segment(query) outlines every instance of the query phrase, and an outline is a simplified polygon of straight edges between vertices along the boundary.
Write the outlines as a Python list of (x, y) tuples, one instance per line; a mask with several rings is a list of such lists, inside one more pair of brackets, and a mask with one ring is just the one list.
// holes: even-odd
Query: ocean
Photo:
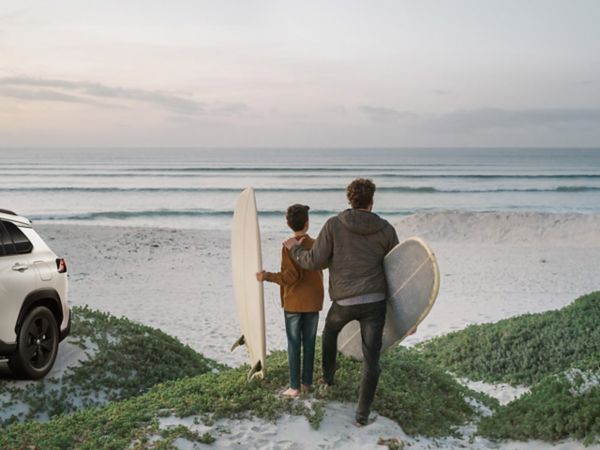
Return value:
[(166, 149), (0, 149), (0, 208), (13, 210), (36, 222), (117, 225), (201, 229), (229, 229), (236, 198), (245, 187), (252, 186), (256, 191), (261, 231), (286, 231), (284, 215), (287, 205), (301, 203), (311, 206), (311, 231), (318, 230), (328, 217), (348, 207), (344, 189), (354, 177), (371, 178), (377, 185), (374, 211), (389, 220), (417, 212), (472, 211), (502, 211), (600, 213), (600, 149), (226, 149)]

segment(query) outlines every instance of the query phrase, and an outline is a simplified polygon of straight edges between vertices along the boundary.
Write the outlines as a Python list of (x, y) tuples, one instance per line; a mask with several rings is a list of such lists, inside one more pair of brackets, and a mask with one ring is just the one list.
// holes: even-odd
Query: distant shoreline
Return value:
[(83, 150), (62, 151), (58, 150), (3, 151), (0, 167), (0, 183), (1, 207), (14, 210), (37, 221), (43, 220), (65, 223), (97, 223), (106, 225), (153, 226), (183, 229), (228, 229), (237, 197), (249, 185), (255, 189), (261, 225), (263, 232), (277, 232), (285, 227), (281, 217), (288, 205), (299, 202), (310, 206), (313, 226), (320, 227), (329, 216), (346, 207), (345, 188), (352, 179), (360, 177), (373, 179), (376, 185), (375, 211), (393, 222), (411, 214), (456, 211), (475, 212), (490, 211), (600, 214), (600, 151), (568, 149), (486, 151), (481, 149), (406, 149), (399, 151), (366, 148), (323, 151), (316, 149), (287, 152), (276, 149), (205, 149), (201, 151), (186, 149), (143, 149), (131, 152), (107, 148), (91, 152)]

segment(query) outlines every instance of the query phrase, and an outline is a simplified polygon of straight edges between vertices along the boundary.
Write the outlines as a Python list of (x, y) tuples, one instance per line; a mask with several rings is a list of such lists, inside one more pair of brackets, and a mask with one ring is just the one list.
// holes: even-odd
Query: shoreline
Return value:
[[(395, 224), (400, 240), (415, 234), (423, 236), (430, 244), (437, 256), (441, 275), (440, 295), (430, 314), (420, 326), (417, 335), (407, 338), (402, 345), (412, 345), (442, 334), (461, 329), (470, 324), (491, 322), (517, 315), (560, 308), (579, 296), (600, 288), (594, 274), (600, 260), (600, 215), (496, 213), (428, 213), (409, 216)], [(176, 337), (196, 350), (222, 363), (236, 366), (246, 361), (244, 352), (229, 353), (230, 346), (240, 335), (233, 299), (228, 230), (203, 230), (49, 224), (37, 223), (35, 227), (59, 256), (67, 258), (70, 276), (70, 302), (74, 305), (85, 305), (158, 328)], [(287, 347), (278, 286), (265, 282), (265, 308), (268, 351)], [(264, 268), (270, 271), (278, 271), (281, 241), (288, 235), (283, 233), (263, 233), (262, 240)], [(320, 335), (329, 303), (327, 293), (318, 329)], [(316, 238), (316, 230), (308, 230)]]

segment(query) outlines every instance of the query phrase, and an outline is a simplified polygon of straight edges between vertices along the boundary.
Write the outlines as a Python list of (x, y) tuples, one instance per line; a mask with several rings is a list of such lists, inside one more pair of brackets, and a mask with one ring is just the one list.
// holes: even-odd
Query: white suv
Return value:
[(0, 210), (0, 360), (7, 361), (12, 372), (19, 377), (35, 379), (45, 376), (51, 369), (56, 358), (59, 342), (69, 334), (71, 323), (71, 315), (67, 300), (67, 270), (65, 260), (57, 257), (33, 229), (30, 221), (7, 210)]

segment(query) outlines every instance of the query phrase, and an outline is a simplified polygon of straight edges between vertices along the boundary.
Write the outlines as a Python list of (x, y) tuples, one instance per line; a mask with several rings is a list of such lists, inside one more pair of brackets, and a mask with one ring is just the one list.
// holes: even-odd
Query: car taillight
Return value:
[(67, 267), (66, 260), (63, 258), (57, 258), (56, 261), (58, 273), (66, 273), (67, 271)]

